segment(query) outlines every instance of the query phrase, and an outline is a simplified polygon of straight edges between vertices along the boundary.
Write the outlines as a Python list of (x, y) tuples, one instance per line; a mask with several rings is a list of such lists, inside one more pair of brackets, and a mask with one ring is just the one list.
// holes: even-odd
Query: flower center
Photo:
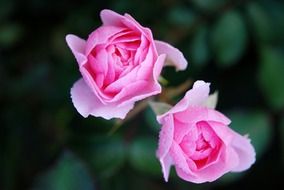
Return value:
[(187, 156), (189, 160), (190, 158), (196, 165), (198, 169), (213, 161), (218, 155), (218, 151), (220, 147), (221, 141), (219, 138), (212, 129), (207, 122), (202, 121), (197, 123), (189, 133), (185, 136), (180, 144), (181, 148)]
[[(132, 71), (135, 66), (140, 63), (134, 61), (139, 57), (139, 52), (141, 48), (141, 44), (142, 42), (141, 38), (141, 34), (134, 31), (128, 30), (127, 29), (118, 32), (115, 34), (108, 37), (107, 40), (102, 43), (96, 45), (92, 50), (88, 56), (88, 61), (89, 63), (87, 67), (95, 81), (98, 87), (104, 91), (104, 93), (113, 95), (120, 91), (120, 87), (115, 86), (107, 89), (110, 85), (126, 75)], [(128, 82), (131, 82), (130, 78)]]

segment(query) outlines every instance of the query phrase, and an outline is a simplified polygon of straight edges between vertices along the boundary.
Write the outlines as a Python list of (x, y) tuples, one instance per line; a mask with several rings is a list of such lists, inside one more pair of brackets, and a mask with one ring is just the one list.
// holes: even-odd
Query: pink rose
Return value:
[(81, 115), (85, 117), (89, 115), (98, 116), (108, 119), (113, 118), (124, 118), (129, 111), (133, 108), (135, 102), (161, 92), (161, 87), (157, 80), (167, 57), (168, 63), (176, 66), (178, 70), (182, 70), (187, 67), (187, 63), (182, 53), (177, 49), (163, 42), (158, 41), (154, 41), (151, 30), (142, 26), (128, 14), (120, 15), (110, 10), (103, 10), (100, 15), (103, 24), (89, 35), (86, 41), (74, 35), (67, 35), (66, 40), (68, 45), (72, 51), (79, 65), (79, 69), (83, 77), (77, 81), (71, 90), (71, 95), (74, 106)]
[(188, 91), (183, 99), (166, 113), (156, 118), (162, 126), (159, 137), (159, 145), (157, 155), (160, 161), (165, 179), (167, 182), (171, 165), (174, 165), (178, 176), (187, 181), (197, 183), (210, 182), (215, 180), (224, 174), (231, 171), (238, 172), (248, 169), (255, 161), (255, 151), (248, 138), (240, 135), (228, 127), (230, 120), (220, 112), (206, 106), (209, 95), (209, 84), (202, 81), (196, 81), (192, 89)]

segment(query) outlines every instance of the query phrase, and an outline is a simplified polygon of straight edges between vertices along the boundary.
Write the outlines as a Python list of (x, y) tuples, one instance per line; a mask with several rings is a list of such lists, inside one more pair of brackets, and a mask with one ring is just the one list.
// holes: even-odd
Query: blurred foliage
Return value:
[(133, 143), (131, 147), (130, 148), (130, 153), (129, 157), (132, 167), (139, 171), (143, 172), (146, 174), (160, 176), (161, 172), (161, 169), (158, 160), (152, 155), (155, 155), (157, 144), (156, 138), (146, 137), (138, 137)]
[(89, 190), (93, 190), (94, 188), (92, 178), (86, 169), (83, 165), (81, 161), (74, 157), (71, 152), (67, 152), (62, 153), (64, 154), (59, 158), (58, 163), (57, 163), (47, 172), (41, 176), (37, 180), (34, 188), (32, 189), (37, 190), (37, 189), (41, 190), (44, 189), (48, 190), (52, 189), (53, 190), (72, 189), (76, 190), (80, 189)]
[[(270, 188), (282, 183), (284, 164), (284, 76), (284, 2), (275, 0), (180, 0), (134, 0), (76, 1), (58, 0), (40, 1), (0, 0), (0, 58), (1, 150), (0, 163), (1, 167), (0, 188), (5, 190), (24, 189), (58, 189), (62, 190), (83, 189), (146, 189), (150, 190), (159, 189), (235, 189)], [(190, 63), (188, 69), (177, 74), (173, 68), (165, 68), (162, 74), (169, 84), (163, 88), (165, 92), (172, 92), (185, 81), (201, 79), (211, 82), (212, 92), (218, 90), (219, 94), (218, 109), (232, 118), (231, 127), (242, 134), (249, 134), (256, 148), (257, 160), (251, 169), (243, 173), (226, 175), (216, 182), (197, 185), (180, 180), (172, 169), (170, 181), (165, 183), (155, 154), (158, 138), (159, 127), (152, 110), (148, 107), (142, 112), (121, 125), (114, 134), (109, 134), (116, 121), (108, 121), (98, 118), (83, 119), (72, 106), (69, 89), (80, 76), (76, 62), (65, 41), (65, 34), (72, 33), (84, 38), (101, 24), (99, 13), (104, 8), (112, 9), (120, 13), (128, 12), (143, 25), (152, 29), (155, 38), (169, 42), (181, 50)], [(174, 104), (183, 94), (172, 93), (176, 96), (166, 100)]]
[(214, 53), (216, 56), (216, 61), (221, 65), (230, 65), (236, 63), (240, 58), (244, 52), (246, 45), (247, 36), (246, 31), (245, 25), (241, 16), (238, 12), (230, 11), (223, 15), (217, 22), (213, 29), (212, 36), (212, 46)]
[(266, 97), (269, 104), (270, 104), (272, 108), (279, 109), (283, 108), (284, 104), (284, 90), (283, 85), (284, 77), (283, 73), (284, 69), (284, 52), (279, 49), (268, 48), (264, 48), (261, 52), (261, 58), (259, 72), (259, 82)]

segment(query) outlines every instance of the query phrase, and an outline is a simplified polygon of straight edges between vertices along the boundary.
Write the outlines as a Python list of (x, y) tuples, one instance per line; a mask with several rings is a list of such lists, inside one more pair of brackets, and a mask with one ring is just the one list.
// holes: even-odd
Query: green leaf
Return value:
[(8, 48), (15, 44), (15, 43), (19, 41), (19, 40), (22, 36), (23, 32), (23, 29), (21, 25), (17, 24), (8, 24), (0, 27), (0, 47), (8, 47)]
[(284, 104), (284, 89), (283, 85), (284, 77), (284, 56), (283, 51), (276, 49), (269, 48), (265, 48), (261, 51), (261, 55), (259, 71), (258, 76), (260, 87), (264, 94), (269, 104), (272, 108), (277, 109), (283, 108)]
[(157, 122), (156, 115), (153, 110), (149, 107), (147, 107), (144, 113), (145, 122), (147, 123), (147, 124), (153, 131), (154, 132), (158, 133), (160, 131), (161, 125)]
[(281, 162), (282, 160), (282, 165), (284, 165), (284, 114), (283, 112), (281, 119), (282, 117), (280, 127), (280, 133), (281, 145), (283, 145), (279, 147), (282, 147), (281, 152), (282, 158)]
[[(84, 143), (80, 142), (75, 147), (78, 152), (86, 161), (91, 167), (95, 174), (97, 174), (102, 177), (109, 177), (115, 174), (123, 165), (125, 161), (126, 155), (126, 151), (124, 143), (122, 138), (118, 136), (93, 136), (89, 141)], [(83, 137), (82, 139), (86, 141), (87, 139)]]
[(230, 119), (232, 120), (231, 127), (233, 129), (243, 135), (249, 134), (248, 135), (251, 140), (251, 142), (255, 148), (256, 152), (256, 156), (259, 157), (266, 151), (270, 143), (272, 134), (272, 128), (271, 128), (269, 119), (266, 113), (265, 112), (257, 111), (235, 111), (228, 114)]
[(171, 8), (171, 12), (169, 12), (168, 18), (170, 22), (176, 25), (183, 26), (183, 27), (187, 27), (193, 24), (195, 20), (195, 13), (190, 9), (189, 9), (182, 7), (176, 7), (172, 9)]
[(211, 39), (212, 50), (216, 56), (216, 62), (221, 66), (229, 66), (234, 64), (240, 59), (244, 52), (246, 47), (247, 39), (247, 33), (246, 28), (241, 15), (235, 11), (231, 11), (221, 16), (221, 17), (214, 27)]
[(92, 178), (83, 163), (70, 152), (66, 151), (59, 159), (55, 165), (48, 171), (39, 177), (35, 184), (34, 188), (32, 189), (37, 190), (76, 190), (80, 189), (89, 190), (93, 190), (94, 188), (93, 181), (92, 183)]
[(197, 7), (205, 11), (214, 11), (216, 10), (225, 4), (226, 0), (192, 0), (193, 4)]
[(159, 163), (156, 157), (157, 139), (149, 137), (140, 137), (135, 140), (132, 145), (131, 145), (129, 158), (131, 166), (138, 171), (142, 172), (143, 173), (158, 176), (162, 175), (161, 172), (161, 168)]
[(210, 58), (209, 46), (208, 41), (208, 28), (204, 26), (203, 26), (199, 29), (198, 29), (194, 36), (192, 41), (190, 44), (190, 57), (192, 64), (195, 64), (199, 66), (205, 65), (209, 60)]
[(247, 8), (247, 14), (250, 25), (251, 26), (253, 26), (252, 31), (255, 35), (252, 35), (256, 37), (256, 41), (257, 43), (271, 41), (272, 38), (274, 37), (273, 32), (274, 32), (273, 27), (272, 21), (269, 16), (265, 9), (259, 3), (255, 2), (251, 2), (247, 5), (246, 10)]
[(15, 9), (15, 4), (16, 4), (14, 0), (1, 0), (0, 3), (0, 20), (2, 23), (4, 19), (5, 20)]
[(228, 173), (223, 176), (219, 179), (218, 179), (217, 183), (219, 183), (223, 185), (228, 184), (241, 179), (245, 174), (245, 172), (241, 172), (235, 173), (232, 172)]

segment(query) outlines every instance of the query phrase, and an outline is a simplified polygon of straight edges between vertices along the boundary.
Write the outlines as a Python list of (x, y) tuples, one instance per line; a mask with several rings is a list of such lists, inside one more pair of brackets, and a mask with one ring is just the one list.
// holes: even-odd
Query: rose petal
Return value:
[(130, 84), (136, 80), (137, 72), (138, 72), (138, 68), (137, 67), (133, 69), (123, 77), (119, 78), (115, 81), (107, 86), (104, 91), (108, 93), (119, 93), (122, 89), (123, 88)]
[(185, 70), (188, 64), (183, 54), (176, 48), (167, 43), (161, 41), (155, 40), (155, 44), (159, 55), (162, 54), (166, 54), (169, 61), (170, 62), (165, 62), (168, 63), (170, 65), (175, 66), (177, 70)]
[(85, 53), (86, 55), (90, 54), (93, 49), (94, 49), (96, 45), (107, 44), (111, 38), (119, 33), (124, 31), (126, 29), (122, 27), (106, 26), (102, 26), (98, 28), (90, 34), (87, 40)]
[(75, 57), (79, 65), (80, 66), (86, 63), (87, 61), (87, 59), (85, 55), (84, 54), (86, 46), (86, 41), (74, 35), (70, 34), (69, 33), (66, 37), (66, 41), (68, 45)]
[(169, 151), (173, 140), (174, 126), (173, 120), (172, 116), (170, 116), (164, 119), (165, 125), (163, 125), (159, 134), (159, 143), (157, 153), (157, 157), (159, 158), (162, 168), (163, 174), (165, 181), (168, 181), (169, 174), (170, 172), (170, 168), (173, 162), (171, 157), (170, 156)]
[(189, 107), (187, 110), (180, 112), (174, 114), (175, 119), (183, 123), (195, 123), (201, 121), (212, 121), (219, 122), (225, 125), (229, 125), (231, 121), (229, 121), (231, 120), (221, 113), (215, 110), (209, 109), (205, 107)]
[[(143, 34), (145, 34), (145, 36), (149, 39), (147, 40), (153, 41), (153, 38), (151, 30), (149, 28), (141, 26), (140, 23), (137, 22), (131, 15), (127, 14), (123, 15), (126, 17), (124, 18), (128, 18), (124, 21), (125, 24), (129, 26), (130, 25), (128, 24), (133, 25)], [(129, 22), (129, 24), (125, 23), (128, 22)]]
[(135, 31), (138, 31), (142, 33), (146, 34), (146, 36), (152, 38), (152, 35), (151, 30), (142, 26), (133, 18), (128, 14), (125, 14), (124, 16), (117, 13), (111, 10), (104, 9), (106, 10), (102, 10), (100, 14), (101, 18), (102, 21), (105, 26), (110, 26), (125, 27), (129, 28)]
[(159, 134), (159, 140), (157, 154), (158, 158), (161, 159), (165, 157), (168, 153), (172, 144), (173, 140), (174, 130), (174, 123), (172, 115), (168, 115), (170, 116), (164, 118), (163, 121), (163, 125)]
[[(182, 113), (182, 111), (184, 111), (190, 107), (191, 106), (197, 106), (202, 105), (204, 101), (208, 98), (209, 92), (210, 91), (209, 86), (210, 84), (203, 81), (196, 81), (194, 84), (192, 89), (187, 92), (183, 99), (178, 102), (173, 108), (166, 113), (162, 115), (157, 118), (159, 120), (164, 116), (168, 114), (172, 114), (174, 113), (181, 112), (181, 113), (179, 114), (183, 115), (180, 117), (183, 118), (187, 121), (191, 120), (189, 119), (187, 119), (187, 114), (191, 114), (189, 112), (183, 113)], [(199, 117), (202, 118), (204, 114), (200, 115), (201, 114), (195, 114), (194, 112), (194, 115)], [(200, 108), (199, 108), (197, 109), (202, 109)]]
[[(147, 52), (153, 54), (152, 48), (151, 50), (150, 48), (151, 46), (149, 45), (150, 43), (147, 38), (143, 35), (142, 35), (140, 40), (141, 40), (140, 46), (139, 47), (136, 51), (134, 58), (134, 64), (137, 65), (146, 58), (147, 54), (146, 54)], [(157, 54), (154, 54), (155, 58), (157, 57)]]
[(250, 139), (244, 136), (242, 136), (234, 132), (233, 132), (235, 135), (232, 142), (232, 146), (238, 155), (239, 159), (239, 163), (234, 169), (233, 167), (233, 171), (238, 172), (243, 171), (251, 167), (251, 166), (255, 161), (255, 151), (251, 143), (250, 144)]
[(92, 74), (91, 67), (90, 69), (88, 64), (84, 65), (86, 66), (80, 67), (80, 71), (82, 75), (85, 82), (93, 93), (99, 98), (100, 102), (103, 102), (111, 98), (112, 97), (106, 94), (99, 88), (94, 79), (95, 78)]
[(159, 55), (157, 59), (155, 65), (154, 63), (153, 74), (153, 78), (156, 84), (157, 83), (158, 85), (158, 77), (159, 77), (163, 67), (164, 61), (165, 63), (166, 55), (164, 54), (160, 55)]
[(222, 123), (225, 125), (229, 125), (231, 122), (231, 120), (223, 114), (222, 113), (217, 111), (213, 109), (208, 109), (207, 111), (208, 115), (207, 117), (207, 121), (214, 121)]
[(118, 26), (122, 27), (123, 26), (122, 21), (123, 20), (125, 19), (124, 16), (121, 15), (111, 10), (105, 9), (101, 11), (100, 14), (101, 19), (104, 25)]
[[(132, 97), (128, 97), (128, 99), (124, 99), (120, 105), (129, 104), (127, 103), (133, 102), (144, 99), (151, 96), (158, 94), (161, 92), (161, 87), (156, 78), (160, 73), (163, 66), (163, 63), (165, 59), (165, 55), (160, 55), (157, 60), (154, 66), (153, 73), (152, 83), (150, 78), (148, 82), (147, 80), (147, 84), (144, 88), (140, 90), (139, 95), (134, 96)], [(126, 93), (129, 91), (133, 91), (134, 88), (136, 92), (137, 90), (137, 88), (128, 84), (125, 88), (121, 89), (123, 90), (111, 101), (116, 101), (120, 99), (122, 99), (122, 97), (127, 97), (123, 94)], [(135, 85), (135, 84), (136, 83), (132, 84)]]
[(173, 140), (172, 145), (170, 150), (170, 154), (173, 159), (175, 166), (179, 168), (184, 171), (184, 172), (188, 174), (192, 174), (192, 173), (187, 162), (185, 153), (184, 153), (179, 145), (174, 141)]
[(74, 85), (71, 90), (71, 95), (72, 101), (74, 105), (77, 110), (83, 117), (87, 117), (91, 115), (98, 117), (102, 117), (106, 119), (117, 118), (119, 118), (124, 119), (124, 118), (128, 112), (132, 109), (134, 105), (130, 104), (122, 106), (118, 106), (114, 104), (110, 104), (106, 105), (102, 104), (100, 101), (93, 92), (92, 92), (83, 79), (79, 79)]
[(207, 121), (208, 117), (208, 110), (206, 108), (202, 107), (189, 107), (189, 108), (183, 111), (175, 113), (174, 116), (175, 119), (180, 122), (183, 123), (188, 124), (186, 123), (191, 123), (195, 124), (200, 121)]
[(184, 172), (181, 168), (176, 167), (175, 170), (176, 168), (176, 172), (178, 176), (186, 181), (197, 183), (203, 183), (204, 181), (204, 180), (197, 177), (195, 175)]
[(173, 163), (172, 159), (168, 153), (167, 155), (160, 159), (159, 160), (161, 165), (164, 178), (167, 183), (169, 177), (170, 171), (171, 166)]
[(174, 138), (177, 143), (180, 144), (183, 139), (185, 135), (192, 135), (194, 136), (190, 136), (195, 139), (198, 137), (196, 136), (195, 135), (196, 130), (192, 130), (195, 129), (196, 125), (196, 123), (187, 123), (181, 122), (178, 120), (174, 118), (174, 122), (176, 127), (175, 128)]
[(196, 81), (193, 85), (192, 89), (188, 91), (182, 100), (172, 109), (172, 113), (182, 111), (189, 107), (190, 106), (197, 106), (202, 105), (203, 102), (208, 98), (210, 89), (209, 87), (210, 83), (206, 83), (203, 81)]
[(226, 173), (230, 171), (234, 167), (238, 164), (238, 157), (236, 153), (229, 147), (225, 147), (221, 150), (219, 158), (213, 163), (212, 163), (204, 168), (195, 172), (196, 176), (198, 179), (198, 181), (192, 181), (197, 183), (210, 182), (214, 181), (219, 178)]
[(234, 134), (233, 134), (231, 129), (227, 126), (222, 123), (214, 121), (207, 121), (207, 122), (215, 132), (218, 137), (227, 145), (225, 146), (230, 146), (231, 143), (234, 138)]
[[(139, 81), (143, 81), (146, 83), (145, 84), (142, 89), (140, 87), (139, 90), (139, 96), (137, 93), (136, 96), (130, 97), (129, 96), (130, 93), (135, 92), (135, 94), (138, 90), (135, 83), (135, 82), (132, 84), (128, 82), (132, 80), (130, 80), (132, 76), (133, 81), (136, 77), (137, 71), (138, 73), (137, 68), (136, 68), (130, 72), (133, 72), (132, 74), (130, 73), (124, 77), (118, 80), (122, 83), (117, 83), (117, 81), (113, 83), (105, 89), (107, 92), (111, 92), (111, 90), (117, 90), (120, 88), (121, 91), (114, 98), (110, 100), (106, 100), (106, 102), (114, 102), (119, 100), (123, 103), (120, 105), (129, 104), (130, 102), (134, 102), (145, 98), (150, 96), (155, 95), (161, 92), (161, 87), (156, 78), (159, 74), (163, 65), (163, 62), (165, 58), (165, 55), (160, 55), (162, 56), (159, 56), (154, 66), (153, 73), (153, 79), (150, 78), (149, 81), (141, 80)], [(125, 97), (129, 97), (127, 99), (123, 98)], [(135, 70), (136, 74), (134, 74)]]

